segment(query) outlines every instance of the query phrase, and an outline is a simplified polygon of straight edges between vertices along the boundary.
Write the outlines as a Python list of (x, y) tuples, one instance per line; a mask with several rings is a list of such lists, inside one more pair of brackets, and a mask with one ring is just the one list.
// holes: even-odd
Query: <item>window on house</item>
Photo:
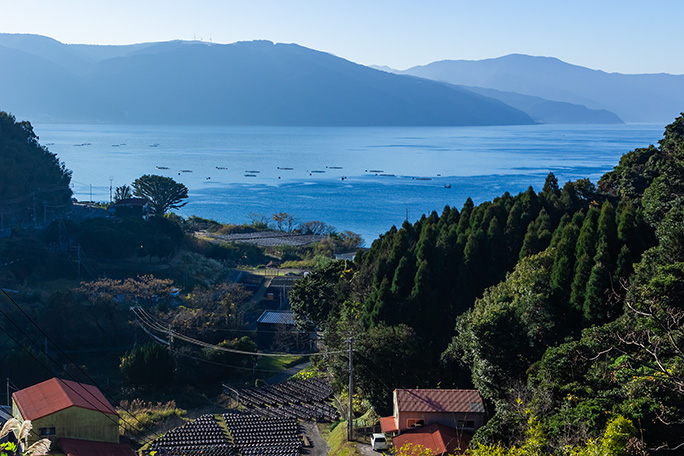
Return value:
[(39, 435), (42, 436), (48, 436), (55, 435), (55, 427), (42, 427), (44, 428), (39, 428)]
[(457, 423), (458, 427), (461, 428), (473, 428), (475, 427), (475, 423), (474, 420), (458, 420)]
[(415, 427), (424, 426), (424, 420), (422, 419), (407, 419), (407, 427), (412, 428), (410, 427)]

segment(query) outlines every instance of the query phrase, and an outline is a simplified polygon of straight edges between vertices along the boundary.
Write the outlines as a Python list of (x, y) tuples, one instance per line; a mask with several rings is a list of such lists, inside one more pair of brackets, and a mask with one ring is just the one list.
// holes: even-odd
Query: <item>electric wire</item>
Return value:
[[(251, 352), (243, 350), (232, 349), (220, 346), (195, 339), (177, 332), (169, 328), (165, 328), (143, 309), (137, 306), (135, 311), (136, 315), (142, 315), (146, 318), (140, 320), (147, 323), (154, 330), (165, 333), (170, 337), (203, 347), (233, 353), (253, 356), (254, 355), (272, 357), (281, 357), (292, 356), (292, 353), (279, 353), (257, 352)], [(348, 353), (350, 350), (342, 350), (338, 351), (314, 352), (297, 354), (303, 356), (323, 356), (333, 354)]]
[[(0, 329), (20, 348), (30, 355), (37, 363), (43, 367), (49, 372), (54, 375), (55, 373), (49, 366), (37, 357), (34, 353), (29, 350), (13, 336), (0, 324)], [(18, 327), (1, 309), (0, 313), (5, 316), (8, 320)], [(30, 432), (40, 439), (42, 436), (35, 432), (35, 430), (31, 429)], [(86, 400), (88, 399), (82, 398), (92, 406), (95, 407), (95, 406)], [(74, 392), (80, 396), (75, 390)], [(106, 417), (108, 415), (103, 413)]]
[[(99, 386), (96, 381), (66, 354), (56, 343), (9, 295), (1, 286), (0, 289), (7, 299), (15, 305), (21, 312), (65, 357), (73, 365), (95, 386), (102, 392), (106, 399), (113, 402), (112, 398), (106, 394), (104, 389)], [(40, 345), (31, 339), (19, 325), (15, 322), (0, 308), (0, 313), (9, 321), (34, 345), (40, 348)], [(78, 382), (73, 375), (46, 353), (45, 356), (56, 365), (74, 381)], [(126, 408), (121, 407), (144, 428), (142, 430), (151, 431), (151, 427), (147, 426)], [(97, 410), (98, 408), (75, 390), (70, 385), (64, 384)], [(126, 421), (123, 417), (118, 417), (133, 430), (132, 423)], [(103, 402), (91, 394), (102, 406), (112, 405), (101, 403)], [(44, 365), (45, 368), (54, 375), (55, 371)], [(112, 421), (115, 421), (107, 413), (101, 412)], [(143, 445), (149, 443), (144, 441)], [(24, 350), (29, 351), (20, 345)], [(120, 424), (116, 421), (117, 426)]]

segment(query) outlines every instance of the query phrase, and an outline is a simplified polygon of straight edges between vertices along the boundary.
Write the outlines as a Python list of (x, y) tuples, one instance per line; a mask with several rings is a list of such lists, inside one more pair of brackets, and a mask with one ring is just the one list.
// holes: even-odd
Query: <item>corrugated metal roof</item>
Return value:
[(406, 444), (420, 445), (431, 450), (433, 455), (460, 454), (467, 448), (472, 437), (469, 433), (461, 432), (438, 423), (435, 423), (424, 427), (405, 432), (400, 435), (392, 438), (394, 444), (398, 451)]
[(473, 413), (484, 413), (484, 407), (480, 396), (478, 390), (454, 389), (397, 389), (395, 392), (397, 396), (397, 404), (399, 411), (406, 412), (450, 412)]
[(79, 407), (109, 414), (118, 415), (115, 409), (107, 400), (97, 387), (61, 379), (54, 378), (13, 393), (13, 398), (24, 420), (35, 420), (67, 408), (73, 406)]
[(257, 323), (279, 324), (288, 325), (293, 325), (295, 324), (292, 311), (281, 311), (265, 310), (262, 314), (257, 321)]
[(66, 456), (136, 456), (131, 448), (124, 444), (89, 441), (77, 439), (71, 439), (63, 438), (58, 440), (59, 445)]
[(388, 434), (400, 431), (399, 430), (394, 416), (387, 417), (380, 417), (380, 423), (382, 432)]

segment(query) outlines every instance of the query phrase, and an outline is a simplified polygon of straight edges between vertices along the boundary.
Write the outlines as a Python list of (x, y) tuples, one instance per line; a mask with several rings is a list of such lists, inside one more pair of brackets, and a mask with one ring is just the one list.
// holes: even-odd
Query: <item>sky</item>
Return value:
[(0, 0), (0, 32), (41, 34), (65, 43), (94, 44), (124, 44), (181, 39), (227, 43), (260, 39), (297, 44), (329, 53), (365, 65), (386, 65), (399, 70), (440, 60), (457, 59), (477, 60), (497, 57), (513, 53), (555, 57), (570, 63), (609, 72), (684, 74), (684, 49), (681, 45), (684, 0), (336, 0)]

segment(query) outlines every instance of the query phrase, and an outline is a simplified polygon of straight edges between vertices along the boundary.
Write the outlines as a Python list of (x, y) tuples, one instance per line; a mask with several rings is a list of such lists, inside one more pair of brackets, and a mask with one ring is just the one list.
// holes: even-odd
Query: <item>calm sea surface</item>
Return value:
[(661, 125), (560, 126), (552, 125), (490, 127), (232, 127), (69, 125), (39, 124), (33, 126), (42, 143), (73, 171), (73, 192), (79, 200), (110, 201), (110, 188), (128, 184), (143, 174), (159, 174), (173, 178), (189, 187), (189, 203), (177, 212), (183, 216), (195, 215), (231, 223), (248, 222), (250, 212), (267, 216), (277, 212), (287, 212), (301, 221), (321, 220), (336, 227), (338, 231), (351, 230), (360, 233), (368, 244), (394, 224), (399, 225), (408, 217), (411, 222), (434, 210), (440, 212), (445, 205), (460, 207), (469, 195), (476, 203), (492, 199), (506, 191), (515, 194), (531, 186), (540, 191), (548, 171), (553, 171), (561, 182), (587, 176), (595, 182), (600, 175), (614, 167), (622, 154), (635, 148), (657, 143), (665, 128)]

